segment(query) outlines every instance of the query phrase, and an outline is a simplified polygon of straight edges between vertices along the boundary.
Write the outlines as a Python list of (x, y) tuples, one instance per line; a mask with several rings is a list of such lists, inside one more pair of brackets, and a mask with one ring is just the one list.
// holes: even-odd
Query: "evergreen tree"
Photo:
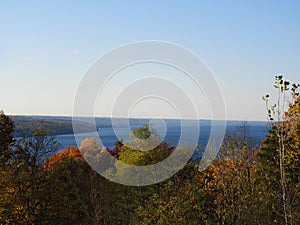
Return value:
[(10, 148), (14, 141), (13, 134), (14, 136), (14, 126), (13, 122), (9, 116), (5, 115), (3, 111), (1, 109), (0, 114), (0, 163), (3, 163), (8, 161), (11, 157), (12, 152), (11, 152)]

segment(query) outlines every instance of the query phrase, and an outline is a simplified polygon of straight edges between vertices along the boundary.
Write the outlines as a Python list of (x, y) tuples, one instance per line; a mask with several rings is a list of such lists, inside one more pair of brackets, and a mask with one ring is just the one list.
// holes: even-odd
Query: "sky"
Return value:
[[(146, 40), (159, 40), (178, 44), (196, 53), (211, 69), (223, 93), (228, 120), (266, 120), (266, 109), (260, 97), (266, 93), (273, 94), (273, 79), (275, 75), (282, 74), (290, 81), (299, 82), (300, 36), (300, 1), (150, 1), (15, 1), (0, 1), (0, 108), (10, 115), (72, 115), (74, 100), (78, 86), (88, 69), (100, 56), (121, 45), (132, 42)], [(178, 78), (177, 83), (184, 85), (183, 89), (189, 92), (199, 109), (201, 118), (209, 118), (209, 109), (197, 102), (204, 102), (203, 97), (196, 93), (188, 82), (180, 82), (180, 75), (172, 75), (172, 69), (165, 70), (154, 65), (150, 69), (147, 65), (143, 68), (136, 68), (120, 75), (107, 88), (107, 92), (97, 106), (96, 116), (110, 116), (108, 104), (115, 101), (113, 97), (115, 92), (125, 87), (133, 76), (140, 76), (136, 71), (141, 70), (140, 75), (152, 71), (151, 75), (161, 72), (167, 77)], [(173, 114), (165, 103), (154, 100), (150, 103), (145, 100), (129, 113), (131, 117), (159, 116), (172, 118)]]

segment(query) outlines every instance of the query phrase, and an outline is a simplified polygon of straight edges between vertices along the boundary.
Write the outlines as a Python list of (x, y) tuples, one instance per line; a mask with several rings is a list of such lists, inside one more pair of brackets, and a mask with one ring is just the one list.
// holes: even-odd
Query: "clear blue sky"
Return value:
[(0, 6), (0, 106), (7, 114), (46, 115), (72, 115), (73, 100), (76, 90), (88, 66), (104, 53), (115, 47), (129, 42), (143, 40), (161, 40), (177, 43), (195, 52), (207, 63), (214, 73), (222, 89), (226, 103), (228, 119), (249, 120), (265, 120), (265, 111), (261, 96), (267, 92), (271, 92), (274, 74), (284, 73), (289, 80), (299, 82), (300, 36), (300, 1), (294, 1), (56, 1), (52, 1), (1, 1)]

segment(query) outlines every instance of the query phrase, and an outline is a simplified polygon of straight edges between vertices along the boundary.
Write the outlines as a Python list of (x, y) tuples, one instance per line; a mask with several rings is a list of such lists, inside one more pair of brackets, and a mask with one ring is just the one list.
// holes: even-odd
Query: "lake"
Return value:
[[(99, 128), (97, 133), (83, 133), (78, 135), (79, 142), (88, 137), (97, 135), (101, 138), (102, 145), (112, 149), (114, 145), (117, 140), (121, 140), (128, 141), (129, 139), (130, 131), (126, 128), (121, 126), (116, 128), (117, 132), (111, 127), (107, 127)], [(177, 146), (181, 133), (181, 125), (180, 120), (165, 120), (162, 124), (161, 120), (157, 120), (157, 122), (151, 120), (152, 126), (163, 139), (167, 143)], [(265, 138), (270, 128), (266, 122), (260, 122), (250, 121), (252, 122), (247, 122), (249, 135), (254, 138), (258, 145), (264, 137)], [(200, 130), (199, 135), (197, 143), (201, 146), (206, 146), (208, 140), (210, 135), (211, 129), (211, 121), (207, 120), (201, 121), (199, 126)], [(75, 139), (74, 134), (65, 134), (63, 135), (58, 135), (57, 139), (61, 144), (63, 148), (70, 146), (77, 146)], [(236, 128), (236, 127), (241, 125), (242, 121), (227, 121), (226, 131), (233, 132)], [(197, 126), (194, 125), (194, 121), (191, 120), (188, 124), (188, 126), (185, 131), (187, 135), (185, 136), (192, 136), (193, 132), (196, 132)], [(141, 124), (135, 123), (133, 124), (129, 124), (130, 129), (133, 130), (143, 125)], [(189, 140), (186, 139), (184, 144), (189, 144)]]

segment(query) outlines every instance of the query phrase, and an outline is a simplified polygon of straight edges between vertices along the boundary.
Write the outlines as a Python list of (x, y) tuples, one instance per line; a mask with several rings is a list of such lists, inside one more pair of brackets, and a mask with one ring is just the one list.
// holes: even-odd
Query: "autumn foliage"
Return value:
[(68, 147), (60, 152), (57, 153), (52, 155), (47, 159), (45, 160), (44, 167), (48, 169), (53, 169), (54, 165), (59, 162), (63, 160), (67, 157), (72, 157), (70, 158), (77, 159), (82, 158), (82, 156), (80, 150), (76, 147), (71, 147), (73, 146), (69, 147)]
[[(54, 152), (41, 165), (36, 158), (45, 149), (54, 149), (55, 145), (48, 145), (49, 136), (45, 130), (36, 131), (27, 135), (36, 139), (24, 139), (20, 145), (12, 138), (13, 124), (4, 113), (0, 113), (0, 219), (0, 224), (102, 224), (106, 225), (125, 224), (141, 225), (152, 224), (224, 225), (281, 224), (300, 224), (300, 96), (288, 106), (283, 121), (273, 124), (267, 137), (258, 146), (247, 133), (247, 126), (244, 122), (233, 132), (227, 132), (217, 158), (206, 170), (199, 172), (197, 166), (197, 160), (190, 160), (180, 171), (170, 178), (158, 184), (140, 187), (130, 187), (111, 182), (96, 173), (86, 161), (85, 157), (92, 157), (101, 161), (102, 157), (110, 153), (113, 157), (105, 172), (127, 174), (130, 179), (136, 179), (136, 174), (130, 173), (117, 164), (119, 160), (126, 163), (140, 166), (153, 164), (161, 161), (170, 155), (176, 148), (165, 143), (158, 144), (153, 151), (138, 151), (133, 148), (144, 145), (149, 134), (149, 127), (143, 126), (134, 131), (134, 135), (139, 138), (133, 140), (132, 148), (121, 141), (117, 142), (112, 150), (107, 149), (99, 144), (95, 138), (88, 138), (83, 141), (80, 147), (68, 147), (59, 152)], [(280, 162), (283, 162), (285, 177), (283, 187)], [(281, 187), (285, 188), (285, 198), (286, 204), (284, 208)], [(154, 145), (159, 139), (154, 134), (154, 139), (147, 142)], [(284, 155), (280, 161), (280, 148), (278, 142), (283, 148)], [(30, 154), (29, 150), (35, 150), (34, 154)]]

